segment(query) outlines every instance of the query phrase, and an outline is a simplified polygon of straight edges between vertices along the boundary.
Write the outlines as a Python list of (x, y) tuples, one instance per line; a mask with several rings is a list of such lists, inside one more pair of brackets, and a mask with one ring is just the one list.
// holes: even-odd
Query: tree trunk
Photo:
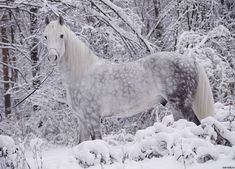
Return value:
[[(6, 46), (6, 48), (2, 48), (2, 53), (3, 71), (4, 89), (4, 93), (5, 93), (9, 90), (10, 86), (9, 80), (9, 66), (8, 68), (9, 60), (9, 50)], [(9, 94), (5, 94), (4, 97), (5, 111), (5, 115), (6, 117), (11, 114), (11, 95)], [(3, 43), (9, 43), (7, 35), (7, 30), (6, 26), (2, 26), (1, 31), (2, 38), (1, 38)], [(8, 18), (6, 14), (3, 14), (2, 18), (2, 22), (5, 22), (5, 24), (8, 20)]]
[(38, 41), (36, 37), (34, 35), (36, 33), (37, 25), (37, 17), (36, 17), (38, 10), (39, 9), (35, 7), (30, 9), (30, 12), (32, 12), (32, 14), (30, 14), (30, 32), (33, 36), (31, 48), (31, 56), (32, 66), (32, 70), (33, 82), (32, 82), (34, 87), (37, 88), (40, 83), (40, 79), (39, 81), (38, 77), (40, 69), (38, 65), (37, 64), (39, 59), (38, 56), (38, 49), (37, 44), (38, 46)]
[(191, 31), (191, 22), (190, 18), (191, 20), (190, 15), (190, 8), (188, 4), (186, 7), (187, 14), (186, 12), (186, 14), (188, 25), (188, 30)]
[[(16, 58), (14, 55), (11, 59), (11, 64), (13, 67), (11, 69), (11, 81), (14, 82), (13, 84), (12, 82), (12, 88), (14, 85), (14, 83), (16, 83), (18, 74), (16, 68), (15, 70), (16, 64)], [(14, 35), (15, 33), (14, 26), (12, 23), (10, 26), (11, 40), (11, 42), (13, 45), (15, 40)], [(12, 11), (10, 11), (9, 13), (10, 21), (12, 18)]]
[[(174, 51), (178, 50), (177, 49), (178, 40), (179, 28), (180, 25), (178, 25), (177, 24), (176, 29), (174, 33)], [(176, 9), (177, 17), (179, 20), (180, 16), (180, 6), (181, 0), (177, 0), (177, 4)]]
[[(158, 0), (153, 0), (153, 2), (155, 17), (156, 19), (159, 18), (160, 12), (160, 1)], [(155, 36), (158, 38), (160, 38), (162, 34), (162, 26), (160, 22), (156, 28), (155, 32)]]

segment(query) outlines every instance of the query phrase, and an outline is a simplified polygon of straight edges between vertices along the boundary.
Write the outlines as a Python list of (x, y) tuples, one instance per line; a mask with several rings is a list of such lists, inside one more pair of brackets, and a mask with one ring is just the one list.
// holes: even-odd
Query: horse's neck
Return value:
[(96, 64), (100, 63), (100, 59), (87, 47), (87, 45), (77, 38), (75, 34), (69, 30), (67, 32), (68, 34), (66, 43), (66, 47), (65, 54), (63, 58), (63, 62), (61, 66), (62, 66), (66, 74), (67, 78), (71, 78), (75, 80), (78, 80), (88, 73), (90, 69), (92, 69)]

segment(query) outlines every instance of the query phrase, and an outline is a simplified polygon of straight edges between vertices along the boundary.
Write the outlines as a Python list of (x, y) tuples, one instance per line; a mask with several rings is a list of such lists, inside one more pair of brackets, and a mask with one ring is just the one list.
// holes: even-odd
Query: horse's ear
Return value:
[(50, 22), (49, 17), (47, 15), (45, 19), (45, 23), (47, 26)]
[(59, 21), (60, 25), (63, 25), (64, 24), (64, 20), (62, 16), (60, 14), (59, 16)]

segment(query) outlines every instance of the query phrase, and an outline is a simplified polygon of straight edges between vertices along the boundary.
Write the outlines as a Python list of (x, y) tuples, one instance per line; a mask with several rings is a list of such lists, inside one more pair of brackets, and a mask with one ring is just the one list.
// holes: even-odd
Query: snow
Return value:
[(235, 160), (235, 146), (234, 146), (229, 150), (228, 159)]
[[(162, 169), (180, 169), (184, 168), (184, 164), (178, 161), (173, 157), (171, 156), (164, 156), (166, 157), (158, 158), (146, 159), (142, 161), (139, 161), (127, 160), (124, 162), (116, 162), (110, 165), (106, 164), (100, 164), (93, 166), (89, 167), (89, 169), (98, 169), (102, 168), (109, 169), (124, 169), (122, 168), (129, 169), (155, 169), (159, 166)], [(64, 147), (58, 147), (44, 152), (43, 155), (43, 159), (44, 169), (82, 169), (83, 167), (79, 165), (76, 159), (73, 155), (73, 150), (72, 148)], [(209, 161), (206, 163), (196, 163), (189, 165), (190, 164), (186, 165), (187, 169), (221, 169), (226, 166), (230, 167), (228, 166), (234, 167), (235, 165), (235, 161), (224, 157), (220, 157), (220, 160), (214, 161)], [(31, 163), (33, 160), (32, 158), (28, 158), (28, 159)], [(34, 167), (30, 168), (33, 169), (37, 169)]]
[[(123, 168), (128, 169), (156, 169), (157, 166), (159, 166), (163, 169), (182, 169), (183, 167), (183, 163), (176, 160), (175, 157), (169, 156), (165, 156), (161, 158), (154, 158), (148, 159), (148, 158), (141, 161), (129, 160), (127, 160), (123, 162), (115, 162), (109, 165), (110, 164), (98, 164), (94, 166), (88, 167), (91, 169), (100, 169), (102, 165), (104, 169), (119, 169)], [(48, 169), (79, 169), (84, 167), (82, 166), (81, 166), (73, 155), (74, 148), (62, 147), (57, 147), (43, 152), (43, 163), (45, 167), (43, 168)], [(186, 168), (191, 169), (220, 169), (226, 166), (230, 166), (234, 167), (235, 165), (235, 161), (222, 156), (220, 156), (220, 160), (214, 161), (209, 161), (205, 163), (201, 163), (187, 164)], [(32, 166), (33, 159), (30, 157), (28, 157), (28, 162), (29, 160), (32, 167), (33, 165)], [(33, 166), (32, 169), (37, 169)], [(30, 153), (26, 155), (30, 156)], [(101, 143), (97, 143), (98, 145)]]
[(16, 147), (15, 142), (13, 139), (13, 138), (10, 137), (5, 135), (0, 135), (0, 147), (3, 151), (5, 154), (7, 150), (8, 155), (9, 154), (11, 154), (16, 151)]
[[(197, 151), (197, 157), (198, 155), (197, 161), (200, 163), (206, 162), (208, 160), (215, 160), (215, 161), (219, 158), (219, 154), (217, 150), (216, 152), (216, 148), (215, 150), (214, 147), (209, 148), (207, 147), (199, 147)], [(209, 157), (206, 157), (207, 156)], [(205, 159), (206, 158), (208, 159)]]
[[(83, 168), (98, 169), (102, 168), (111, 169), (155, 169), (158, 165), (162, 169), (180, 169), (184, 168), (191, 169), (201, 168), (210, 169), (219, 169), (228, 167), (235, 168), (235, 148), (234, 144), (235, 137), (234, 132), (228, 130), (225, 125), (213, 117), (208, 117), (202, 120), (202, 125), (197, 126), (193, 123), (182, 119), (174, 122), (172, 116), (165, 116), (161, 123), (157, 121), (154, 125), (142, 130), (137, 131), (135, 135), (128, 134), (125, 132), (105, 136), (102, 140), (91, 140), (83, 142), (81, 144), (71, 147), (67, 146), (51, 145), (41, 138), (34, 138), (29, 141), (29, 147), (25, 148), (22, 146), (14, 157), (9, 156), (8, 161), (9, 165), (13, 160), (13, 164), (17, 164), (16, 159), (24, 159), (32, 169), (36, 169), (40, 168), (47, 169), (78, 169)], [(0, 146), (10, 148), (15, 147), (15, 141), (9, 136), (0, 135)], [(215, 106), (217, 112), (221, 110), (225, 112), (230, 111), (225, 106), (218, 104)], [(0, 157), (2, 163), (4, 158)]]
[(5, 135), (0, 135), (0, 146), (1, 148), (6, 147), (7, 148), (11, 148), (15, 146), (15, 142), (14, 142), (13, 138), (10, 137)]
[[(42, 154), (43, 166), (45, 169), (77, 169), (81, 168), (77, 162), (74, 156), (73, 157), (72, 149), (67, 147), (63, 147), (57, 146), (56, 147), (52, 146), (49, 150), (43, 150)], [(29, 152), (25, 155), (27, 156), (27, 160), (29, 163), (31, 167), (31, 169), (36, 169), (39, 167), (35, 164), (35, 160), (31, 152)]]
[[(138, 131), (131, 142), (126, 142), (122, 140), (122, 142), (114, 141), (114, 137), (109, 136), (103, 140), (86, 141), (78, 145), (71, 148), (66, 147), (53, 149), (43, 152), (43, 164), (48, 166), (51, 169), (57, 168), (61, 169), (88, 168), (94, 169), (102, 167), (111, 169), (116, 168), (156, 168), (157, 165), (164, 169), (168, 169), (172, 168), (176, 169), (184, 167), (185, 164), (187, 168), (212, 168), (235, 167), (235, 146), (231, 147), (213, 144), (207, 137), (203, 138), (200, 134), (205, 134), (206, 131), (208, 135), (214, 134), (210, 125), (215, 123), (219, 129), (223, 129), (224, 136), (226, 136), (226, 129), (219, 125), (217, 121), (213, 118), (207, 118), (203, 120), (203, 127), (194, 125), (194, 124), (185, 120), (180, 120), (176, 122), (170, 121), (171, 117), (166, 117), (163, 123), (155, 123), (154, 125), (143, 130)], [(59, 162), (53, 162), (53, 160), (57, 160)]]
[(87, 141), (83, 142), (77, 146), (74, 147), (73, 150), (75, 158), (79, 161), (77, 162), (85, 166), (90, 166), (102, 163), (109, 164), (111, 164), (115, 159), (116, 161), (118, 160), (118, 156), (115, 152), (111, 150), (107, 143), (101, 140), (96, 140), (92, 141)]
[(36, 149), (34, 150), (40, 150), (44, 142), (42, 139), (38, 138), (35, 138), (30, 141), (30, 146), (32, 150)]
[[(210, 117), (208, 117), (202, 120), (202, 127), (206, 126), (208, 131), (210, 132), (210, 134), (216, 138), (217, 137), (217, 133), (211, 128), (214, 127), (218, 128), (218, 131), (219, 129), (221, 135), (225, 138), (233, 145), (235, 144), (235, 137), (234, 132), (231, 132), (227, 130), (223, 125), (222, 127), (222, 124), (214, 118)], [(209, 124), (209, 128), (208, 126)]]

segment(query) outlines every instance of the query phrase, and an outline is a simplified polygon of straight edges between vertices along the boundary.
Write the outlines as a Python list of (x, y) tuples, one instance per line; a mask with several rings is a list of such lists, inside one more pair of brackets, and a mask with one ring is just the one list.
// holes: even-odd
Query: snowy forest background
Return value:
[[(71, 113), (67, 104), (65, 91), (58, 68), (53, 69), (46, 59), (47, 54), (43, 32), (45, 26), (44, 21), (46, 16), (56, 20), (58, 15), (62, 15), (67, 25), (100, 57), (116, 62), (126, 62), (133, 61), (152, 53), (162, 51), (174, 51), (188, 54), (189, 57), (194, 56), (206, 69), (213, 91), (215, 101), (229, 107), (229, 115), (219, 120), (229, 122), (228, 129), (235, 132), (234, 118), (235, 114), (234, 106), (235, 102), (235, 0), (229, 0), (103, 0), (0, 0), (0, 134), (9, 135), (21, 141), (37, 137), (45, 139), (49, 142), (66, 145), (77, 145), (79, 136), (78, 123), (75, 115)], [(169, 108), (157, 105), (153, 108), (133, 117), (103, 119), (103, 133), (108, 134), (121, 132), (134, 134), (137, 130), (151, 126), (157, 121), (161, 122), (163, 116), (170, 113)], [(20, 103), (26, 96), (27, 99)]]

